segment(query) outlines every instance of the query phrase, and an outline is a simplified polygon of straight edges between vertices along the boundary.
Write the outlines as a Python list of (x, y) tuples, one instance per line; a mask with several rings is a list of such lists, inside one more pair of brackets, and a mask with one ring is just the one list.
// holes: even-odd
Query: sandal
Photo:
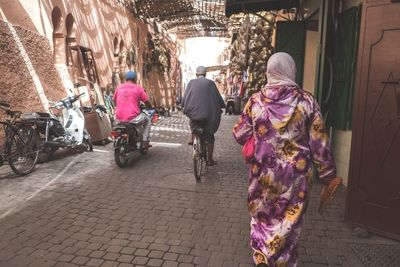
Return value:
[(148, 150), (151, 146), (152, 147), (151, 143), (150, 145), (150, 141), (143, 141), (142, 145), (143, 149), (144, 149)]

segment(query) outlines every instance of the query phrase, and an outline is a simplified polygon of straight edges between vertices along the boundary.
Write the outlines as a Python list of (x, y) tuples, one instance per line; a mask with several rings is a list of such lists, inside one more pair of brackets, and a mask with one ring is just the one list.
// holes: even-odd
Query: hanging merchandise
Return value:
[(266, 71), (266, 64), (269, 58), (273, 54), (272, 40), (273, 30), (275, 21), (275, 17), (269, 13), (264, 16), (256, 21), (252, 29), (252, 33), (253, 39), (251, 40), (252, 46), (250, 47), (249, 68), (249, 72), (253, 74), (251, 80), (249, 80), (249, 88), (254, 91), (257, 91), (264, 87), (267, 82), (265, 73)]
[[(230, 71), (235, 76), (239, 77), (243, 75), (243, 80), (246, 84), (250, 95), (254, 92), (259, 90), (267, 83), (265, 74), (266, 68), (266, 63), (273, 52), (272, 38), (275, 22), (275, 16), (268, 12), (262, 12), (256, 15), (252, 15), (248, 14), (240, 19), (240, 27), (232, 32), (231, 57)], [(246, 75), (242, 74), (247, 71)]]
[(241, 81), (240, 86), (240, 91), (239, 96), (242, 97), (244, 96), (244, 81)]
[(160, 33), (156, 33), (152, 34), (148, 33), (148, 48), (150, 52), (151, 57), (148, 57), (148, 68), (149, 66), (148, 72), (155, 68), (159, 73), (170, 72), (171, 68), (171, 55), (169, 50), (165, 42), (165, 36), (161, 35)]
[(112, 77), (111, 77), (113, 89), (114, 91), (119, 84), (120, 83), (118, 74), (116, 73), (118, 72), (112, 72)]
[(130, 67), (135, 66), (136, 62), (136, 49), (134, 44), (132, 44), (130, 49), (127, 54), (127, 57), (126, 61), (128, 66)]
[(248, 69), (245, 71), (243, 71), (242, 81), (246, 83), (247, 81), (248, 83)]

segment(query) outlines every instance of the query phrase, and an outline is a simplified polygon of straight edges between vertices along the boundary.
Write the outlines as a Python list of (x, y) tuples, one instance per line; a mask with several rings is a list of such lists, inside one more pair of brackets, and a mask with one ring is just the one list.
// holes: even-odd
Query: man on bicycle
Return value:
[(116, 103), (115, 118), (117, 122), (128, 122), (133, 123), (142, 127), (143, 148), (146, 149), (150, 148), (149, 139), (150, 135), (151, 121), (150, 117), (145, 114), (141, 111), (140, 105), (140, 101), (144, 102), (147, 108), (151, 108), (148, 95), (146, 93), (143, 88), (136, 84), (137, 76), (136, 72), (132, 71), (128, 71), (125, 76), (126, 82), (118, 86), (114, 94), (113, 99)]
[[(221, 109), (225, 107), (224, 101), (219, 92), (216, 85), (213, 81), (206, 78), (206, 68), (203, 66), (199, 66), (196, 70), (197, 79), (192, 79), (188, 84), (182, 102), (183, 112), (191, 121), (191, 126), (192, 128), (196, 126), (204, 128), (205, 130), (203, 137), (207, 145), (208, 154), (207, 156), (208, 160), (207, 165), (211, 166), (216, 164), (213, 158), (213, 154), (215, 138), (214, 135), (219, 126), (221, 118)], [(193, 144), (192, 140), (189, 144)]]

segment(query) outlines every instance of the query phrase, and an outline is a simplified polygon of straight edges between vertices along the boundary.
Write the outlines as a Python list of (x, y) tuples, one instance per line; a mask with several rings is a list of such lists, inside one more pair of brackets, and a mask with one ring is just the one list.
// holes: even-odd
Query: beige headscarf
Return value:
[(285, 86), (298, 86), (295, 82), (296, 71), (296, 67), (295, 63), (293, 59), (289, 54), (283, 52), (279, 52), (272, 55), (269, 59), (267, 65), (267, 69), (266, 73), (268, 82), (266, 87)]
[(298, 85), (294, 82), (296, 73), (296, 69), (294, 60), (288, 53), (279, 52), (272, 55), (269, 60), (267, 66), (267, 75), (268, 83), (262, 91), (262, 94), (269, 100), (266, 108), (269, 114), (269, 119), (274, 128), (279, 129), (277, 130), (284, 128), (288, 124), (295, 112), (299, 100)]

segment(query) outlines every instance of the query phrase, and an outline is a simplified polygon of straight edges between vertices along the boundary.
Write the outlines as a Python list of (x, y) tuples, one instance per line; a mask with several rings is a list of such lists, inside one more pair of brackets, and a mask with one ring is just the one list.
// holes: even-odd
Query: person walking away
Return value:
[[(215, 138), (214, 135), (218, 129), (220, 124), (222, 109), (225, 105), (216, 85), (213, 81), (206, 78), (206, 68), (203, 66), (199, 66), (196, 70), (197, 79), (192, 79), (188, 84), (182, 100), (183, 113), (190, 119), (191, 128), (196, 126), (205, 128), (205, 132), (203, 136), (207, 144), (208, 152), (208, 160), (207, 165), (211, 166), (216, 164), (216, 162), (213, 158), (213, 154)], [(199, 121), (203, 121), (202, 125), (198, 125)], [(190, 143), (191, 145), (193, 142), (193, 137)]]
[(294, 82), (296, 70), (295, 63), (291, 56), (285, 53), (276, 53), (269, 59), (266, 72), (268, 84), (261, 90), (250, 97), (238, 122), (234, 127), (233, 134), (237, 142), (242, 145), (253, 138), (254, 144), (254, 154), (250, 161), (250, 168), (248, 192), (248, 207), (251, 217), (251, 246), (253, 250), (253, 260), (258, 267), (265, 266), (273, 267), (278, 266), (297, 266), (297, 248), (313, 174), (312, 169), (312, 162), (316, 166), (321, 180), (324, 185), (341, 178), (336, 177), (336, 168), (328, 136), (325, 130), (319, 106), (311, 94), (303, 90)]
[(151, 108), (148, 96), (143, 88), (136, 84), (137, 76), (136, 72), (132, 71), (128, 71), (125, 76), (125, 83), (119, 85), (115, 91), (113, 98), (116, 104), (115, 113), (115, 118), (117, 122), (128, 122), (132, 123), (141, 127), (142, 145), (144, 149), (148, 149), (150, 146), (150, 140), (149, 142), (150, 135), (151, 121), (150, 117), (145, 114), (141, 112), (140, 103), (141, 101), (145, 104), (147, 108)]

